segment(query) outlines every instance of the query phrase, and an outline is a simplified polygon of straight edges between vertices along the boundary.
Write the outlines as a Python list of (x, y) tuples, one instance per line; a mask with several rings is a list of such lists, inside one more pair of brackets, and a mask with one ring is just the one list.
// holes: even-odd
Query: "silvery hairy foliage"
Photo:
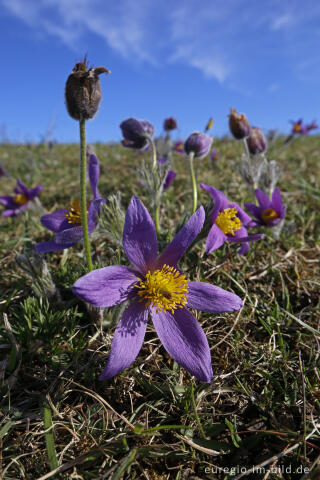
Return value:
[(109, 241), (110, 241), (118, 246), (122, 246), (122, 239), (125, 217), (125, 213), (122, 207), (121, 202), (121, 192), (118, 191), (116, 194), (111, 194), (106, 198), (106, 202), (101, 204), (100, 214), (98, 219), (99, 223), (98, 227), (94, 235), (96, 237), (107, 237)]
[(15, 260), (17, 264), (24, 272), (27, 278), (31, 279), (31, 287), (35, 294), (39, 297), (56, 298), (59, 302), (61, 299), (60, 294), (56, 286), (53, 281), (47, 264), (43, 257), (32, 251), (33, 252), (26, 252), (23, 254), (16, 254)]

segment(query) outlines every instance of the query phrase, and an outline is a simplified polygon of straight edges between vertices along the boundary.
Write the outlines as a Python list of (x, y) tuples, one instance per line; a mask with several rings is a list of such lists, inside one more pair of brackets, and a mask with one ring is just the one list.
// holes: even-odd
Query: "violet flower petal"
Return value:
[(43, 215), (40, 220), (42, 225), (48, 229), (56, 233), (60, 231), (64, 230), (68, 228), (72, 228), (74, 224), (67, 222), (69, 221), (65, 218), (65, 214), (69, 211), (66, 209), (59, 209), (51, 213)]
[(113, 306), (127, 300), (134, 290), (134, 286), (139, 279), (133, 270), (125, 266), (117, 265), (119, 266), (111, 266), (98, 269), (92, 271), (77, 280), (72, 288), (73, 293), (85, 301), (95, 306), (104, 308)]
[(200, 232), (202, 228), (205, 218), (205, 212), (203, 206), (200, 206), (197, 211), (193, 214), (187, 222), (178, 233), (172, 241), (161, 254), (156, 262), (157, 268), (161, 268), (165, 264), (171, 266), (175, 266), (183, 255), (189, 246), (196, 238)]
[(40, 194), (43, 189), (42, 185), (40, 185), (30, 190), (29, 193), (28, 197), (30, 201), (34, 199), (34, 198)]
[(220, 211), (225, 209), (228, 208), (229, 202), (227, 198), (222, 192), (217, 189), (216, 189), (211, 186), (206, 184), (200, 183), (200, 187), (208, 192), (213, 199), (215, 203), (215, 207), (218, 203)]
[(157, 255), (158, 244), (156, 234), (154, 223), (148, 211), (142, 203), (137, 197), (133, 196), (126, 213), (123, 235), (123, 248), (129, 260), (134, 267), (144, 274), (150, 269)]
[(156, 313), (156, 309), (152, 308), (151, 314), (154, 325), (160, 340), (167, 351), (177, 363), (187, 370), (201, 381), (210, 382), (213, 376), (211, 364), (211, 358), (210, 351), (207, 339), (201, 327), (193, 315), (185, 308), (175, 310), (173, 315), (167, 311)]
[(200, 282), (195, 282), (189, 281), (188, 284), (189, 289), (188, 292), (188, 299), (187, 306), (199, 310), (206, 312), (218, 313), (227, 312), (231, 312), (239, 310), (242, 306), (242, 299), (236, 295), (221, 288), (208, 283)]
[(146, 329), (148, 315), (148, 311), (145, 307), (145, 305), (136, 300), (127, 307), (122, 316), (115, 331), (107, 364), (99, 378), (101, 380), (106, 380), (114, 376), (123, 371), (133, 363), (137, 356), (142, 346)]
[(47, 253), (51, 252), (58, 251), (72, 247), (76, 242), (65, 244), (58, 243), (53, 240), (50, 241), (35, 243), (35, 248), (38, 254)]
[(284, 218), (286, 209), (283, 203), (279, 188), (278, 187), (273, 191), (272, 196), (272, 208), (279, 214), (280, 218)]
[(30, 190), (22, 183), (20, 179), (17, 179), (17, 184), (14, 190), (15, 193), (21, 193), (25, 195), (29, 198), (30, 192)]
[(246, 242), (245, 243), (244, 242), (238, 251), (238, 254), (241, 255), (243, 255), (247, 253), (249, 249), (249, 244), (250, 243)]
[(171, 170), (169, 171), (168, 171), (163, 187), (164, 190), (168, 189), (171, 184), (177, 175), (177, 173)]
[(93, 194), (93, 198), (96, 199), (100, 197), (100, 195), (97, 187), (100, 174), (100, 168), (99, 163), (97, 158), (94, 154), (90, 154), (89, 158), (89, 163), (88, 174), (92, 192)]
[(267, 195), (260, 189), (256, 189), (255, 191), (255, 195), (258, 201), (260, 206), (264, 209), (271, 208), (271, 202)]
[(229, 208), (235, 208), (237, 211), (237, 216), (241, 221), (242, 224), (245, 225), (249, 224), (251, 221), (252, 220), (250, 216), (246, 213), (244, 211), (237, 203), (233, 202), (234, 203), (229, 204)]
[(206, 253), (208, 254), (222, 246), (225, 241), (226, 241), (227, 237), (222, 231), (216, 224), (213, 224), (208, 234), (206, 244)]
[(7, 195), (3, 196), (0, 196), (0, 203), (1, 203), (5, 206), (12, 207), (16, 206), (16, 205), (13, 200), (13, 196)]

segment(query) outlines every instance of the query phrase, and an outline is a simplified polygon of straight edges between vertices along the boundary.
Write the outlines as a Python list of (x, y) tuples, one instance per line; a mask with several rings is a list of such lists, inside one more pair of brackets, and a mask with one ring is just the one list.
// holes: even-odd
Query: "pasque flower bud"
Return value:
[(194, 158), (202, 158), (208, 154), (212, 144), (213, 138), (201, 132), (193, 132), (187, 139), (184, 145), (184, 149), (187, 154), (194, 153)]
[(246, 140), (249, 152), (253, 155), (260, 154), (265, 152), (267, 148), (267, 141), (264, 135), (260, 129), (256, 127), (252, 127), (250, 133), (249, 137)]
[(168, 132), (172, 130), (177, 129), (177, 124), (176, 120), (172, 117), (169, 117), (164, 120), (164, 122), (163, 127), (166, 132)]
[(111, 72), (104, 67), (91, 68), (87, 69), (87, 61), (85, 57), (82, 62), (76, 64), (67, 80), (65, 91), (66, 105), (69, 115), (76, 120), (85, 120), (93, 118), (97, 112), (101, 98), (101, 92), (99, 75), (103, 73), (109, 74)]
[(139, 150), (143, 149), (148, 145), (149, 139), (153, 137), (154, 133), (154, 127), (150, 122), (142, 120), (138, 120), (134, 118), (130, 118), (123, 121), (120, 125), (124, 139), (121, 143), (123, 146)]
[(250, 126), (247, 117), (243, 114), (238, 114), (236, 110), (232, 108), (229, 117), (229, 127), (230, 131), (234, 137), (235, 139), (239, 140), (244, 138), (248, 136), (250, 132)]

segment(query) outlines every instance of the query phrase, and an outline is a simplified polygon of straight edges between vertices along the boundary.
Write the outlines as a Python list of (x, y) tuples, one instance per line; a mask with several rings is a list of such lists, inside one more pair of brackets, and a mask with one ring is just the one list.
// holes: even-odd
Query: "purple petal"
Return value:
[(42, 216), (40, 220), (43, 226), (52, 231), (56, 233), (60, 231), (64, 230), (68, 228), (72, 228), (73, 224), (68, 222), (69, 221), (65, 218), (65, 214), (69, 211), (66, 209), (60, 209), (48, 214)]
[(55, 238), (54, 239), (55, 242), (61, 244), (76, 243), (82, 239), (83, 237), (83, 231), (82, 226), (73, 226), (73, 227), (62, 230), (56, 234)]
[(261, 222), (261, 214), (263, 210), (263, 208), (249, 202), (244, 204), (246, 209)]
[(4, 210), (2, 214), (2, 217), (5, 217), (14, 216), (20, 213), (20, 210), (18, 209), (6, 209), (8, 210)]
[(229, 235), (227, 236), (227, 240), (231, 242), (240, 242), (240, 243), (253, 241), (258, 240), (259, 240), (264, 237), (264, 234), (258, 234), (248, 235), (247, 229), (245, 227), (241, 227), (238, 231), (236, 231), (234, 235)]
[(233, 202), (234, 203), (229, 204), (229, 208), (235, 208), (237, 211), (237, 216), (241, 221), (242, 224), (245, 225), (249, 224), (251, 221), (252, 220), (250, 216), (246, 213), (244, 211), (237, 203)]
[(249, 249), (249, 244), (250, 243), (246, 242), (244, 243), (243, 243), (241, 247), (238, 251), (239, 256), (240, 255), (243, 255), (247, 253)]
[(29, 199), (30, 191), (20, 180), (21, 179), (17, 179), (17, 184), (14, 190), (15, 193), (21, 193), (25, 195), (26, 195)]
[(222, 246), (225, 241), (227, 238), (226, 236), (219, 227), (215, 224), (214, 223), (209, 232), (206, 243), (206, 253), (208, 254)]
[(168, 171), (163, 187), (164, 190), (168, 189), (171, 184), (177, 175), (177, 173), (171, 170), (169, 171)]
[(128, 267), (118, 265), (120, 266), (110, 266), (95, 270), (85, 275), (76, 281), (72, 288), (73, 293), (82, 299), (95, 306), (104, 308), (116, 305), (128, 299), (134, 290), (134, 286), (139, 279), (134, 271)]
[(201, 205), (196, 212), (192, 215), (186, 224), (185, 224), (172, 241), (161, 254), (156, 263), (157, 268), (161, 268), (165, 264), (172, 266), (176, 266), (176, 265), (187, 249), (190, 244), (194, 241), (200, 232), (202, 228), (204, 221), (205, 217), (205, 213), (204, 209)]
[(279, 214), (280, 218), (284, 218), (286, 208), (284, 207), (280, 191), (278, 187), (273, 191), (272, 197), (272, 201), (271, 204), (273, 209)]
[(185, 308), (181, 309), (176, 309), (173, 315), (167, 311), (166, 313), (162, 312), (156, 313), (156, 309), (152, 309), (151, 314), (154, 325), (161, 342), (167, 351), (178, 363), (201, 381), (210, 382), (213, 376), (211, 364), (211, 358), (210, 351), (207, 339), (201, 327), (193, 315)]
[(76, 242), (67, 244), (60, 244), (56, 242), (53, 240), (45, 242), (40, 242), (36, 244), (35, 243), (35, 248), (38, 254), (43, 253), (47, 253), (51, 252), (58, 251), (72, 247)]
[(43, 189), (42, 185), (40, 185), (34, 188), (29, 191), (29, 200), (33, 200), (34, 198), (40, 194)]
[(188, 294), (188, 302), (186, 306), (206, 312), (218, 313), (238, 311), (242, 306), (242, 301), (240, 297), (219, 287), (206, 283), (189, 281), (188, 284), (189, 289)]
[(271, 206), (271, 202), (267, 195), (260, 189), (256, 189), (255, 191), (255, 195), (258, 201), (260, 206), (264, 209), (270, 208)]
[(129, 260), (134, 267), (144, 274), (151, 268), (157, 255), (157, 251), (158, 245), (154, 223), (148, 211), (143, 204), (137, 197), (133, 196), (130, 204), (126, 213), (123, 235), (123, 244), (124, 250)]
[(142, 346), (145, 334), (148, 316), (148, 311), (143, 304), (135, 300), (132, 304), (127, 307), (122, 316), (115, 331), (107, 364), (99, 378), (101, 380), (106, 380), (116, 375), (124, 370), (132, 364), (136, 358)]
[(8, 195), (6, 196), (0, 196), (0, 203), (1, 203), (5, 206), (13, 207), (16, 206), (15, 202), (13, 200), (13, 196)]
[(227, 198), (222, 192), (217, 189), (216, 189), (211, 186), (206, 184), (200, 183), (200, 187), (208, 192), (213, 199), (215, 203), (215, 206), (218, 205), (220, 210), (224, 210), (224, 209), (228, 208), (229, 202)]
[(88, 174), (92, 192), (93, 194), (93, 198), (96, 199), (100, 197), (100, 195), (97, 187), (100, 174), (100, 168), (99, 163), (97, 158), (94, 154), (90, 154), (89, 159), (89, 163)]

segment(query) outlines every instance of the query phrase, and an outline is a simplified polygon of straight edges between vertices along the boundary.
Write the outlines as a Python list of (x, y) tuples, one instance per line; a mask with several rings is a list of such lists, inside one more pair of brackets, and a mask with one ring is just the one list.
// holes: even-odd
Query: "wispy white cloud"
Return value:
[[(279, 65), (284, 64), (290, 65), (293, 72), (303, 72), (308, 76), (308, 65), (314, 65), (317, 50), (314, 46), (315, 37), (319, 43), (318, 25), (320, 20), (320, 6), (312, 0), (306, 0), (302, 10), (300, 0), (266, 0), (261, 9), (261, 3), (248, 0), (174, 0), (121, 0), (117, 2), (107, 2), (101, 0), (19, 0), (0, 0), (0, 4), (9, 12), (36, 31), (56, 36), (70, 48), (77, 49), (79, 43), (89, 33), (97, 35), (105, 41), (108, 47), (129, 61), (144, 63), (159, 67), (169, 64), (180, 64), (199, 70), (207, 78), (212, 78), (231, 87), (236, 83), (239, 89), (240, 82), (247, 82), (254, 76), (261, 75), (269, 64), (269, 75), (272, 75), (272, 63), (277, 61)], [(268, 85), (275, 85), (277, 80), (272, 78)]]

